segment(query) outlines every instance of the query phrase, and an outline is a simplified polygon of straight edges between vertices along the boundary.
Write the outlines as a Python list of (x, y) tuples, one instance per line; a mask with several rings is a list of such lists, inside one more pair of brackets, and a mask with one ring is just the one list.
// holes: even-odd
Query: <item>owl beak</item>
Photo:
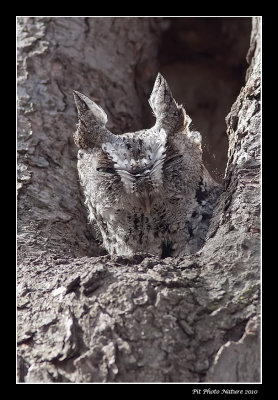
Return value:
[(145, 209), (148, 214), (150, 214), (151, 208), (151, 202), (149, 197), (147, 197), (145, 201)]
[(142, 206), (147, 213), (150, 214), (151, 210), (152, 203), (152, 199), (149, 195), (148, 193), (144, 193), (144, 194), (141, 198), (141, 202)]

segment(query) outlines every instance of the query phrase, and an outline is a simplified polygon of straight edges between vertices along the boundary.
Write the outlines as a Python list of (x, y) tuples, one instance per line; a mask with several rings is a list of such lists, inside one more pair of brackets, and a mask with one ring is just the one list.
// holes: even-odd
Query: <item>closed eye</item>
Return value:
[(183, 157), (183, 155), (179, 154), (181, 155), (177, 155), (169, 158), (164, 161), (164, 166), (173, 162), (177, 161)]
[(99, 172), (100, 172), (112, 174), (116, 174), (117, 173), (114, 168), (104, 167), (100, 167), (95, 169)]

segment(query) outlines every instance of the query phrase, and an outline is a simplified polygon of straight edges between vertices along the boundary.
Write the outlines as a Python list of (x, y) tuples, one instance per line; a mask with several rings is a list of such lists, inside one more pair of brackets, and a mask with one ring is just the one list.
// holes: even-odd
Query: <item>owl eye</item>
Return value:
[(116, 173), (115, 169), (107, 167), (100, 167), (95, 169), (99, 172), (111, 174), (116, 174), (117, 172)]

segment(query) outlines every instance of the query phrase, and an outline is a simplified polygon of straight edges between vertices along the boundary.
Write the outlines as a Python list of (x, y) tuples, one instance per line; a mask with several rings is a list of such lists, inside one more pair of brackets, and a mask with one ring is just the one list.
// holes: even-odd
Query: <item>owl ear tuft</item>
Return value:
[(88, 97), (77, 91), (73, 91), (74, 99), (76, 104), (78, 115), (79, 121), (77, 125), (77, 129), (73, 136), (75, 143), (78, 147), (83, 149), (99, 147), (106, 141), (110, 141), (113, 135), (105, 126), (107, 122), (107, 116), (103, 109), (90, 99)]
[(83, 94), (77, 91), (73, 91), (74, 98), (76, 105), (79, 119), (83, 118), (88, 115), (89, 113), (91, 118), (95, 119), (95, 121), (101, 125), (106, 125), (107, 121), (107, 116), (103, 109), (99, 106), (93, 101)]
[(177, 104), (166, 81), (162, 75), (158, 73), (151, 95), (149, 99), (149, 103), (151, 107), (156, 118), (156, 128), (164, 128), (167, 133), (174, 133), (188, 127), (191, 121), (190, 117), (186, 113), (183, 107)]

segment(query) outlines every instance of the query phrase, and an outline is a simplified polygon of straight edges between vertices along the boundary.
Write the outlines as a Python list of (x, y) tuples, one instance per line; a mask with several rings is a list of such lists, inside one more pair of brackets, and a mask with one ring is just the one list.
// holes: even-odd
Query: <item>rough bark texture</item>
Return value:
[(225, 189), (215, 210), (205, 246), (195, 255), (161, 260), (146, 254), (138, 254), (131, 258), (102, 256), (87, 224), (76, 172), (76, 151), (72, 138), (76, 118), (71, 90), (88, 88), (87, 95), (98, 101), (104, 109), (110, 111), (109, 119), (118, 132), (143, 128), (141, 124), (141, 95), (157, 71), (156, 55), (159, 38), (163, 30), (163, 19), (143, 18), (122, 19), (116, 18), (20, 18), (18, 48), (19, 76), (18, 147), (19, 155), (18, 250), (18, 381), (26, 382), (260, 382), (259, 313), (260, 309), (260, 18), (254, 18), (248, 61), (250, 65), (247, 73), (246, 82), (226, 119), (229, 142), (228, 161), (224, 183)]
[[(19, 224), (19, 252), (24, 256), (42, 249), (60, 254), (64, 253), (76, 255), (95, 255), (99, 252), (92, 239), (92, 234), (87, 225), (86, 213), (81, 196), (76, 167), (76, 156), (77, 150), (72, 137), (77, 122), (76, 113), (72, 90), (80, 90), (99, 103), (106, 111), (114, 133), (141, 129), (141, 102), (139, 97), (149, 79), (154, 75), (157, 68), (155, 64), (160, 25), (151, 18), (18, 18), (18, 90), (19, 104), (18, 108), (19, 196), (18, 210)], [(136, 87), (140, 87), (139, 95)]]

